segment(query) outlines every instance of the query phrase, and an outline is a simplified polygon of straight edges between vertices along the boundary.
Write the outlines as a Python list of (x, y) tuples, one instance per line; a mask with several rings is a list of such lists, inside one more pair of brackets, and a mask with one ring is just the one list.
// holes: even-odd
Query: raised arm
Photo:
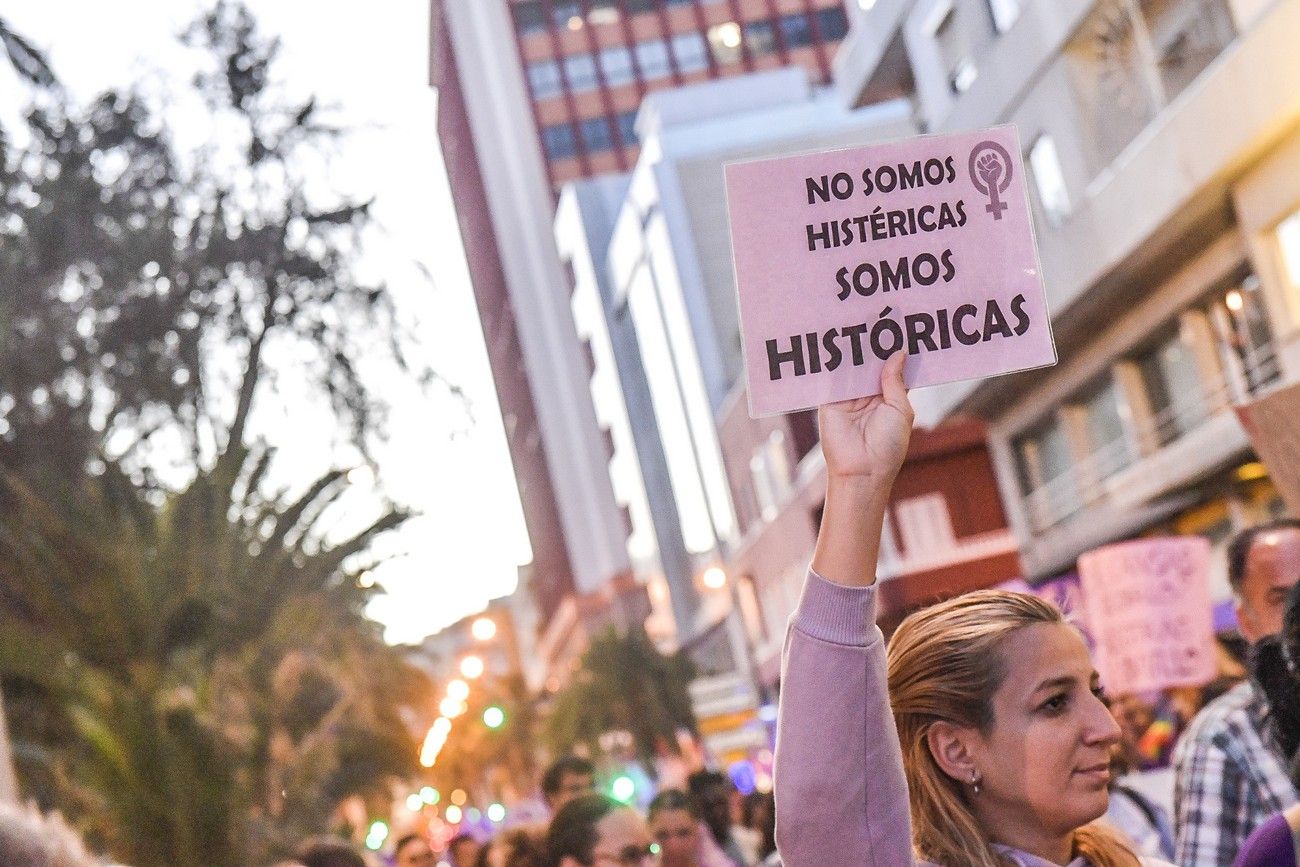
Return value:
[(827, 471), (827, 496), (812, 567), (786, 637), (776, 757), (777, 841), (785, 867), (900, 867), (914, 863), (906, 786), (898, 740), (888, 702), (883, 638), (875, 622), (875, 573), (888, 494), (905, 456), (913, 416), (902, 378), (903, 354), (892, 357), (882, 373), (882, 395), (821, 407), (819, 421)]

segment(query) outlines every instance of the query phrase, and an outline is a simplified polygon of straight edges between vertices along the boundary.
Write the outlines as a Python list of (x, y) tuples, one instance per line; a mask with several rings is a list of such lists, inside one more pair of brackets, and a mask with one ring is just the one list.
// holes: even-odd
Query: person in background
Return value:
[[(1300, 802), (1300, 796), (1267, 732), (1269, 705), (1254, 679), (1243, 682), (1203, 708), (1179, 740), (1174, 752), (1176, 860), (1183, 867), (1229, 867), (1249, 834), (1271, 816)], [(1228, 548), (1228, 577), (1236, 598), (1239, 629), (1251, 646), (1281, 630), (1286, 596), (1300, 579), (1300, 521), (1282, 520), (1246, 530), (1234, 539)]]
[(556, 813), (547, 831), (542, 867), (651, 867), (654, 858), (648, 830), (644, 821), (636, 811), (603, 794), (589, 794), (571, 800)]
[(660, 848), (658, 867), (736, 867), (735, 863), (722, 852), (694, 809), (691, 799), (685, 792), (677, 789), (669, 789), (661, 792), (651, 801), (648, 811), (650, 833)]
[(403, 836), (396, 841), (393, 854), (394, 863), (395, 867), (430, 867), (436, 863), (436, 858), (430, 845), (422, 835), (415, 833), (411, 833)]
[(738, 796), (734, 785), (726, 775), (716, 770), (701, 770), (690, 775), (687, 780), (688, 788), (694, 811), (706, 825), (714, 840), (728, 858), (741, 867), (751, 867), (753, 861), (749, 859), (733, 828), (733, 799)]
[(366, 867), (365, 859), (347, 842), (336, 838), (318, 837), (306, 841), (300, 846), (295, 855), (295, 860), (307, 867)]
[[(1129, 731), (1121, 721), (1121, 742), (1112, 753), (1110, 770), (1111, 777), (1109, 806), (1103, 820), (1123, 833), (1133, 844), (1137, 854), (1169, 859), (1173, 857), (1173, 828), (1167, 810), (1125, 779), (1133, 773), (1134, 766), (1129, 763), (1133, 751), (1124, 749)], [(1119, 719), (1116, 707), (1112, 704), (1112, 713)]]
[[(1282, 631), (1278, 636), (1263, 639), (1255, 650), (1252, 676), (1269, 701), (1273, 736), (1280, 751), (1287, 762), (1293, 783), (1300, 787), (1300, 584), (1290, 594)], [(1300, 804), (1270, 817), (1247, 839), (1234, 863), (1236, 867), (1297, 867), (1297, 855), (1300, 851)]]
[(467, 833), (459, 833), (448, 842), (447, 851), (450, 857), (453, 867), (475, 867), (478, 860), (482, 844), (473, 836)]
[(593, 765), (588, 761), (577, 756), (569, 755), (558, 759), (547, 768), (542, 777), (542, 788), (544, 800), (554, 815), (568, 802), (578, 797), (595, 793), (595, 773)]
[(758, 835), (757, 861), (758, 867), (780, 867), (779, 856), (776, 851), (775, 832), (775, 801), (772, 793), (756, 791), (745, 797), (746, 812), (746, 825)]
[(539, 867), (543, 862), (546, 827), (517, 827), (500, 833), (487, 843), (480, 853), (476, 867)]

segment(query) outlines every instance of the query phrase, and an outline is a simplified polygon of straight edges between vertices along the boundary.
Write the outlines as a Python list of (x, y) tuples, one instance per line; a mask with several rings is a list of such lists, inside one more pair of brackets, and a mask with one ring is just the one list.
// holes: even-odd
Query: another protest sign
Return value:
[(921, 137), (875, 146), (737, 163), (725, 167), (751, 416), (769, 415), (877, 393), (881, 365), (895, 351), (908, 351), (907, 384), (921, 386), (1054, 364), (1056, 358), (1033, 232), (1016, 128), (1005, 126), (955, 135)]
[(1081, 556), (1078, 563), (1088, 617), (1094, 639), (1096, 664), (1107, 690), (1113, 694), (1151, 691), (1177, 686), (1200, 686), (1212, 680), (1217, 670), (1209, 586), (1210, 543), (1202, 537), (1171, 537), (1130, 541), (1102, 547)]
[(1267, 468), (1272, 479), (1292, 515), (1300, 518), (1300, 385), (1294, 385), (1274, 392), (1257, 401), (1238, 407), (1238, 415), (1256, 451)]

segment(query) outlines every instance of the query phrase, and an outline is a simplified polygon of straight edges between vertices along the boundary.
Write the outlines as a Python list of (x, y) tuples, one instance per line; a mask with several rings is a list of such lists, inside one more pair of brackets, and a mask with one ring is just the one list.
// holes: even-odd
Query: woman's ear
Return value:
[(926, 733), (927, 745), (932, 756), (941, 770), (951, 778), (964, 785), (971, 784), (973, 776), (976, 780), (983, 775), (975, 763), (975, 740), (978, 734), (971, 729), (957, 726), (951, 723), (940, 721), (929, 726)]

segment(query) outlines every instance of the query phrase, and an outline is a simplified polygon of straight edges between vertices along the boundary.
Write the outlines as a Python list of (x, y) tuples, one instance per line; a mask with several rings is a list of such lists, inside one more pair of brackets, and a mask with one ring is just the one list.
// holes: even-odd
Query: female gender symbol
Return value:
[(992, 214), (995, 220), (1002, 220), (1002, 213), (1010, 206), (1001, 200), (1000, 195), (1008, 189), (1012, 173), (1012, 162), (1009, 154), (1003, 146), (996, 142), (987, 140), (977, 144), (971, 153), (969, 161), (969, 172), (976, 189), (989, 197), (989, 203), (986, 207), (986, 211)]

